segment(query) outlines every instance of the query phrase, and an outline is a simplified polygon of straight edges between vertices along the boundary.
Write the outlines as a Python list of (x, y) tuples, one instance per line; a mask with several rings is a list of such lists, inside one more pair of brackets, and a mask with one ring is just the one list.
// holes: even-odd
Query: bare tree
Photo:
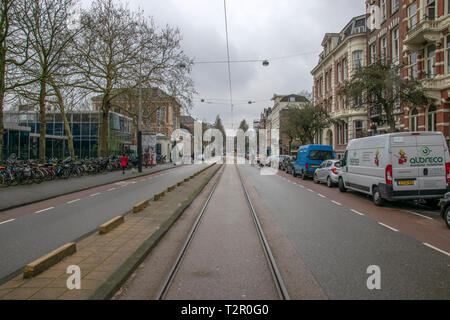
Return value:
[(62, 116), (66, 133), (69, 141), (68, 145), (71, 156), (74, 156), (73, 142), (70, 127), (65, 113), (64, 100), (61, 92), (59, 80), (62, 78), (59, 76), (67, 71), (66, 51), (73, 38), (78, 31), (70, 29), (68, 26), (70, 21), (71, 11), (74, 5), (74, 0), (42, 0), (38, 1), (30, 1), (30, 11), (28, 15), (23, 15), (18, 22), (23, 29), (29, 30), (30, 34), (29, 39), (29, 43), (32, 54), (31, 59), (32, 63), (21, 66), (22, 76), (26, 79), (34, 79), (33, 83), (29, 86), (18, 90), (19, 94), (24, 95), (29, 99), (35, 100), (39, 106), (40, 120), (39, 157), (40, 161), (45, 161), (46, 131), (46, 116), (48, 99), (53, 95), (56, 97), (56, 104)]
[[(81, 23), (84, 31), (75, 38), (74, 51), (72, 57), (72, 62), (81, 80), (80, 87), (102, 96), (101, 106), (102, 118), (100, 127), (99, 156), (106, 155), (108, 147), (107, 135), (108, 131), (109, 113), (114, 104), (114, 100), (128, 92), (133, 92), (140, 84), (144, 87), (150, 88), (156, 86), (185, 101), (187, 105), (191, 104), (193, 89), (192, 81), (185, 75), (190, 72), (192, 62), (184, 54), (180, 48), (180, 40), (179, 31), (168, 26), (161, 30), (155, 27), (152, 21), (143, 17), (142, 12), (133, 12), (121, 5), (117, 4), (112, 0), (95, 0), (90, 9), (81, 12)], [(135, 111), (129, 110), (130, 114)]]
[(26, 1), (18, 0), (2, 0), (0, 7), (0, 160), (3, 159), (3, 138), (4, 134), (3, 115), (6, 93), (19, 86), (27, 84), (27, 81), (23, 82), (17, 80), (9, 71), (13, 66), (23, 66), (28, 60), (28, 32), (20, 28), (16, 22), (18, 18), (28, 13), (28, 6)]

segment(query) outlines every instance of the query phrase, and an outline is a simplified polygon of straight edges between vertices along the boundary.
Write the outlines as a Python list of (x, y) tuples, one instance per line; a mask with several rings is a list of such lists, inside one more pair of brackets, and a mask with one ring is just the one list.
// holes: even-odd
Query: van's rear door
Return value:
[(423, 134), (392, 136), (391, 141), (392, 150), (393, 184), (394, 191), (419, 191), (417, 195), (430, 195), (436, 193), (431, 190), (446, 190), (446, 185), (445, 156), (444, 141), (441, 135), (424, 133)]
[(417, 159), (413, 162), (418, 162), (420, 163), (410, 164), (417, 166), (418, 170), (421, 193), (423, 195), (428, 195), (427, 190), (446, 190), (446, 173), (445, 158), (446, 160), (445, 152), (447, 152), (444, 148), (444, 140), (441, 134), (421, 134), (416, 136), (417, 142)]
[(393, 191), (409, 191), (418, 190), (420, 187), (420, 183), (418, 178), (419, 174), (418, 168), (410, 165), (410, 158), (417, 156), (417, 141), (416, 136), (408, 135), (404, 135), (400, 136), (391, 136), (391, 151), (393, 175)]

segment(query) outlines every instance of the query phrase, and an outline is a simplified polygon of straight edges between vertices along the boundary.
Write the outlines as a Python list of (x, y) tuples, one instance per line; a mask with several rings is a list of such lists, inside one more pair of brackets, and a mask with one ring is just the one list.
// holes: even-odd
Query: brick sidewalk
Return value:
[[(130, 268), (134, 268), (135, 261), (142, 259), (176, 219), (177, 215), (181, 212), (181, 207), (193, 197), (195, 193), (207, 183), (216, 171), (217, 165), (208, 169), (173, 191), (168, 193), (159, 201), (151, 201), (147, 208), (137, 214), (129, 213), (125, 215), (125, 222), (105, 235), (93, 234), (77, 243), (77, 252), (33, 278), (24, 280), (22, 274), (0, 286), (0, 299), (5, 300), (17, 299), (22, 300), (30, 299), (34, 300), (39, 299), (60, 300), (97, 299), (103, 295), (109, 295), (112, 288), (121, 284)], [(65, 273), (69, 265), (78, 265), (81, 270), (81, 290), (68, 290), (66, 283), (70, 275)], [(147, 250), (144, 255), (143, 250)]]

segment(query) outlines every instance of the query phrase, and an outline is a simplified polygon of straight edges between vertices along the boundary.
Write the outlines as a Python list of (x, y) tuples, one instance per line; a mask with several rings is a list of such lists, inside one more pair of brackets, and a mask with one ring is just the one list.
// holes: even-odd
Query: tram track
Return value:
[[(195, 238), (197, 232), (200, 230), (202, 222), (208, 213), (208, 209), (211, 209), (210, 203), (216, 194), (216, 190), (222, 179), (223, 174), (226, 168), (224, 164), (218, 173), (218, 176), (211, 190), (186, 239), (168, 273), (158, 291), (156, 298), (158, 300), (165, 300), (170, 290), (179, 271), (183, 264), (184, 259), (189, 255), (189, 250)], [(254, 223), (261, 247), (267, 262), (267, 266), (271, 273), (274, 286), (275, 287), (280, 300), (290, 300), (289, 294), (283, 279), (269, 245), (268, 242), (258, 218), (251, 199), (246, 188), (239, 169), (237, 165), (235, 165), (241, 188), (247, 203), (249, 212)]]

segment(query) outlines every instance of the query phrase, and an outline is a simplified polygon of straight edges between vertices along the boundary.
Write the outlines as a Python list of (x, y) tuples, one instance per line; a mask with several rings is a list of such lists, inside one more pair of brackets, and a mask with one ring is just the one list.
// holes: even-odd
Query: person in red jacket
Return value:
[(125, 169), (128, 164), (128, 159), (126, 155), (124, 153), (121, 158), (121, 166), (123, 171), (123, 175), (125, 173)]

